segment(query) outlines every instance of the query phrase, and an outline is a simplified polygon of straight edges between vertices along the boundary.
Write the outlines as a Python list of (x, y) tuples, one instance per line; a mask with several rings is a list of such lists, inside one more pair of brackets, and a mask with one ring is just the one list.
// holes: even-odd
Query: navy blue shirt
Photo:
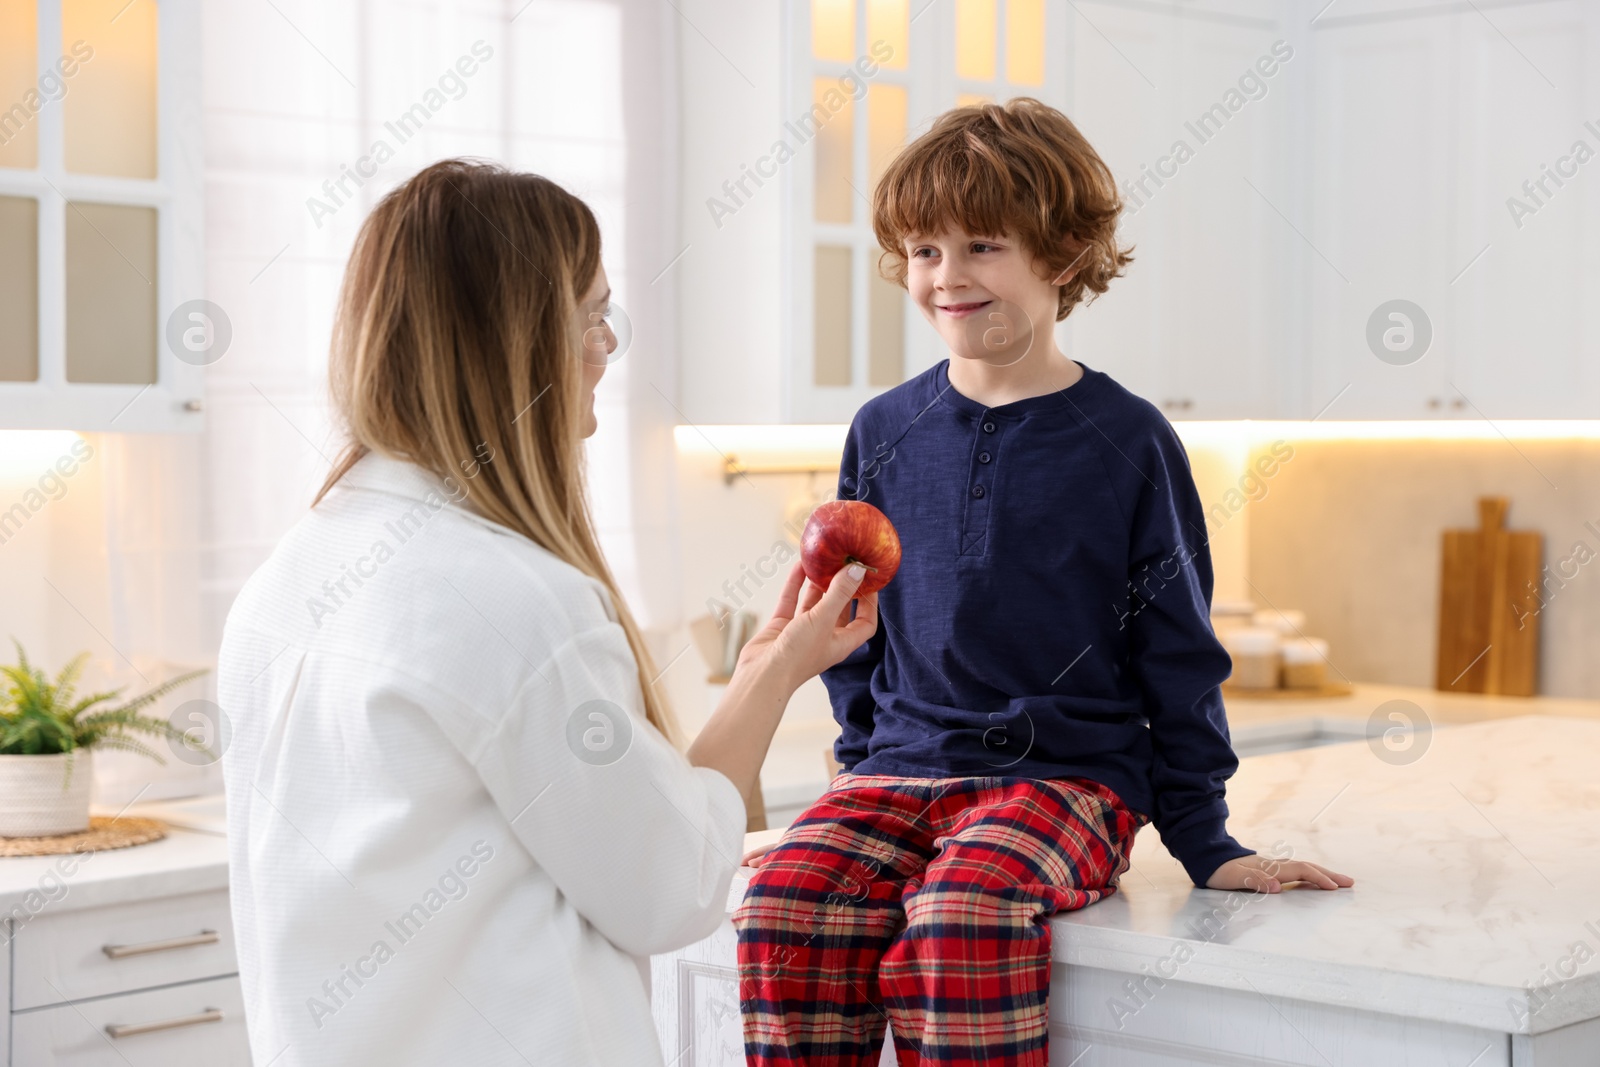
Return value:
[(838, 497), (872, 502), (893, 520), (904, 551), (900, 571), (879, 596), (880, 626), (872, 639), (822, 676), (842, 731), (834, 753), (847, 772), (918, 777), (1087, 777), (1112, 788), (1130, 808), (1146, 815), (1197, 886), (1227, 859), (1252, 854), (1227, 833), (1224, 783), (1236, 769), (1219, 687), (1233, 667), (1208, 620), (1213, 581), (1205, 521), (1185, 449), (1158, 408), (1082, 362), (1083, 376), (1065, 389), (989, 408), (950, 386), (947, 360), (864, 404), (851, 424), (842, 459)]

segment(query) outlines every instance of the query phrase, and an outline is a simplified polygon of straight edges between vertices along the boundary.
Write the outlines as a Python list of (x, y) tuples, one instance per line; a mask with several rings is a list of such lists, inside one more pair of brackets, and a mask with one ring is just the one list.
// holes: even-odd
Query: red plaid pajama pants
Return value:
[(842, 773), (766, 855), (735, 914), (746, 1061), (750, 1067), (798, 1063), (816, 1067), (877, 1067), (888, 1019), (900, 1067), (1046, 1067), (1051, 914), (1086, 906), (1115, 891), (1137, 831), (1149, 819), (1127, 808), (1110, 788), (1084, 778), (1037, 779), (983, 777), (927, 779)]

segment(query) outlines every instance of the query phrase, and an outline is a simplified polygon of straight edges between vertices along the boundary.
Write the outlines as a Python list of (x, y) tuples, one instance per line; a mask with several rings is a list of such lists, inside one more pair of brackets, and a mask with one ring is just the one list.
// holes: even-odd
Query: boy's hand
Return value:
[(746, 851), (741, 859), (741, 866), (758, 867), (765, 861), (765, 856), (778, 842), (772, 841), (752, 848)]
[(1305, 861), (1281, 860), (1257, 854), (1235, 858), (1224, 863), (1207, 879), (1206, 888), (1226, 890), (1246, 889), (1259, 892), (1279, 893), (1287, 882), (1305, 881), (1325, 890), (1353, 886), (1353, 878)]

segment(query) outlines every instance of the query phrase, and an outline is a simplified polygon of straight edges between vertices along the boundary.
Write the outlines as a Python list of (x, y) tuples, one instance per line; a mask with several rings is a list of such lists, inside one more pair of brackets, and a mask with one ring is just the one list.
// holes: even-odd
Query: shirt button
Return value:
[(983, 497), (985, 493), (984, 485), (978, 484), (980, 485), (974, 485), (972, 489), (972, 495), (977, 498)]
[(984, 451), (979, 453), (978, 458), (979, 462), (986, 464), (991, 461), (991, 456), (989, 452)]
[(985, 433), (993, 433), (995, 429), (995, 424), (991, 421), (984, 422), (982, 427)]

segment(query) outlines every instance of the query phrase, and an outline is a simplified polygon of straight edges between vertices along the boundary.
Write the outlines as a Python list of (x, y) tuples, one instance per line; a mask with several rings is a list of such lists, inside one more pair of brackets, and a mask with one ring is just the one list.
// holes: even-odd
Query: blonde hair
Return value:
[(346, 269), (336, 313), (330, 359), (330, 385), (335, 406), (350, 439), (313, 502), (313, 508), (353, 464), (370, 451), (403, 459), (464, 487), (476, 512), (520, 534), (604, 585), (635, 657), (647, 720), (681, 749), (676, 719), (653, 685), (654, 663), (599, 548), (585, 485), (582, 321), (579, 304), (600, 268), (601, 237), (594, 214), (580, 199), (543, 177), (472, 160), (448, 159), (429, 166), (384, 196), (362, 225)]
[(1132, 247), (1118, 248), (1115, 226), (1123, 206), (1110, 169), (1068, 117), (1032, 97), (1018, 97), (1001, 104), (974, 105), (950, 110), (890, 162), (873, 193), (873, 226), (883, 251), (878, 264), (884, 277), (905, 287), (907, 265), (904, 241), (912, 235), (931, 235), (954, 229), (980, 236), (1015, 235), (1050, 279), (1075, 264), (1079, 271), (1060, 288), (1056, 321), (1063, 320), (1089, 291), (1100, 295), (1131, 260)]

